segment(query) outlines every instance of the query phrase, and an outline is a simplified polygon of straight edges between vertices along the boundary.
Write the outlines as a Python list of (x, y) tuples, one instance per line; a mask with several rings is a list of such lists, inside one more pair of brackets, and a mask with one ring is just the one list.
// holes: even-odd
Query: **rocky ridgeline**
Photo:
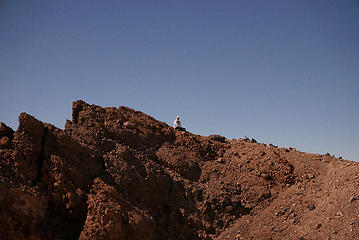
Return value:
[(253, 139), (229, 140), (217, 135), (206, 137), (175, 130), (171, 127), (141, 112), (122, 106), (118, 108), (104, 108), (76, 100), (73, 104), (72, 121), (67, 121), (64, 131), (50, 124), (44, 123), (25, 113), (19, 115), (19, 127), (16, 132), (1, 122), (0, 131), (0, 239), (242, 239), (359, 239), (359, 171), (357, 163), (334, 158), (330, 155), (308, 154), (289, 149), (258, 143)]

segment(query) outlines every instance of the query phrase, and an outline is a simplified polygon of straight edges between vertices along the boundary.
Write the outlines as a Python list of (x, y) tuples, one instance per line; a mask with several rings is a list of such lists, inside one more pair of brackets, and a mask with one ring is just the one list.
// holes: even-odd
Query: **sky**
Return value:
[(315, 153), (328, 153), (350, 160), (359, 161), (359, 1), (309, 0), (292, 1), (284, 0), (228, 0), (224, 1), (202, 0), (191, 1), (145, 0), (102, 0), (50, 0), (0, 0), (0, 119), (14, 129), (18, 128), (18, 117), (21, 112), (26, 112), (45, 122), (51, 123), (63, 129), (66, 119), (71, 119), (71, 102), (81, 99), (91, 104), (110, 107), (127, 106), (139, 110), (171, 125), (177, 115), (181, 117), (183, 127), (193, 133), (202, 135), (219, 134), (231, 139), (247, 136), (263, 143), (296, 148), (301, 151)]

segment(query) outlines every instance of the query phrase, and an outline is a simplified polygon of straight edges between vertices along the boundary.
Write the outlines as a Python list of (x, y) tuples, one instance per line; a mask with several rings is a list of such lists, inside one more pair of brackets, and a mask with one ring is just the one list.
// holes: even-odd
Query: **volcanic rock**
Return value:
[(5, 136), (11, 138), (9, 139), (13, 139), (13, 137), (14, 131), (4, 123), (2, 122), (0, 122), (0, 138)]
[(222, 136), (218, 135), (211, 135), (210, 134), (209, 139), (211, 139), (215, 141), (222, 142), (220, 143), (225, 143), (226, 142), (226, 138)]
[(0, 138), (0, 148), (5, 148), (9, 146), (11, 142), (10, 138), (6, 136), (2, 136), (4, 137)]
[(143, 113), (123, 106), (102, 108), (79, 100), (73, 103), (72, 120), (67, 120), (64, 131), (50, 124), (44, 123), (25, 113), (19, 115), (19, 127), (15, 132), (4, 124), (0, 124), (0, 239), (203, 239), (359, 239), (359, 231), (357, 227), (359, 211), (358, 191), (359, 179), (359, 163), (338, 159), (330, 155), (311, 154), (250, 141), (247, 137), (229, 141), (220, 135), (200, 136), (188, 132), (176, 131), (171, 127)]

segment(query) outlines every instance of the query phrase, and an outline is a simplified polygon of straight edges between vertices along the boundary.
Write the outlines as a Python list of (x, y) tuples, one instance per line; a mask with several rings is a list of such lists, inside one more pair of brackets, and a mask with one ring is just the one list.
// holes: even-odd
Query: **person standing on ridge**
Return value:
[(174, 129), (181, 131), (186, 131), (186, 129), (182, 127), (181, 128), (181, 123), (178, 115), (176, 118), (176, 119), (173, 124)]

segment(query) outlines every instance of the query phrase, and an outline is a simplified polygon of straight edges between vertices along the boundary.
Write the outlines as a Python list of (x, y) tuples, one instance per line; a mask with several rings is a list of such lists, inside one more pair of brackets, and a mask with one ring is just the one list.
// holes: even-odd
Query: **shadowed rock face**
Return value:
[(1, 122), (0, 131), (0, 239), (218, 239), (359, 239), (358, 219), (359, 213), (359, 174), (358, 163), (337, 159), (329, 155), (309, 154), (245, 140), (229, 140), (216, 134), (206, 137), (175, 130), (171, 127), (141, 112), (122, 106), (118, 108), (104, 108), (76, 100), (73, 104), (72, 121), (67, 121), (64, 131), (24, 113), (19, 114), (19, 127), (16, 132)]

